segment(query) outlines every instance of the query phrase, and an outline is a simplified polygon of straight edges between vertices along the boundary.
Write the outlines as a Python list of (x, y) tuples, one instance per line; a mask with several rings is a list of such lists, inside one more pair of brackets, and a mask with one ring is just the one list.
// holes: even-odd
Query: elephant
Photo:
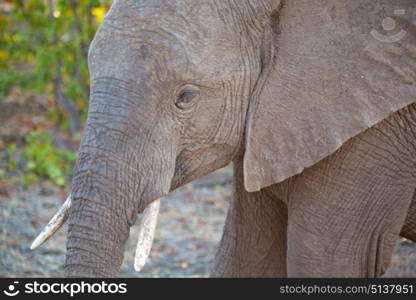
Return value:
[(130, 227), (135, 223), (139, 212), (148, 215), (140, 243), (147, 249), (138, 251), (138, 270), (147, 254), (161, 197), (178, 188), (232, 162), (234, 166), (233, 185), (234, 192), (211, 273), (216, 277), (380, 277), (389, 265), (394, 245), (399, 235), (416, 242), (416, 2), (412, 0), (237, 0), (115, 0), (91, 43), (88, 57), (91, 85), (88, 115), (73, 176), (71, 196), (42, 236), (42, 243), (68, 218), (68, 230), (65, 275), (72, 277), (112, 277), (118, 275)]

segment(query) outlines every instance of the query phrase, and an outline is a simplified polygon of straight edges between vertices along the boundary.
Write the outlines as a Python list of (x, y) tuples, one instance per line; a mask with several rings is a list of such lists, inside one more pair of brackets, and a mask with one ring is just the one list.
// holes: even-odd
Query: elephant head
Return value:
[[(414, 38), (404, 39), (393, 46), (370, 40), (368, 33), (381, 21), (376, 18), (363, 21), (361, 17), (371, 12), (372, 6), (357, 11), (358, 1), (288, 1), (283, 4), (278, 0), (216, 1), (197, 0), (165, 1), (115, 0), (91, 44), (89, 55), (91, 90), (88, 119), (80, 148), (72, 185), (71, 208), (60, 215), (70, 215), (65, 270), (68, 276), (116, 276), (122, 261), (125, 242), (137, 216), (154, 200), (164, 196), (174, 189), (226, 165), (235, 158), (242, 156), (244, 161), (244, 183), (247, 191), (255, 191), (296, 174), (338, 149), (345, 141), (399, 109), (414, 101), (415, 88), (405, 71), (391, 67), (385, 58), (398, 59), (397, 65), (410, 63), (400, 54)], [(386, 8), (394, 8), (390, 1), (381, 1)], [(388, 93), (379, 93), (381, 86), (390, 88)]]
[(146, 1), (120, 0), (114, 2), (94, 38), (89, 51), (89, 63), (91, 90), (88, 118), (81, 144), (72, 185), (66, 262), (65, 271), (68, 276), (115, 276), (122, 262), (125, 242), (137, 216), (153, 201), (165, 195), (174, 189), (228, 164), (242, 148), (245, 119), (251, 95), (262, 73), (267, 54), (262, 47), (265, 26), (269, 25), (269, 17), (279, 5), (279, 1), (248, 1), (242, 5), (226, 1), (219, 3), (208, 1)]

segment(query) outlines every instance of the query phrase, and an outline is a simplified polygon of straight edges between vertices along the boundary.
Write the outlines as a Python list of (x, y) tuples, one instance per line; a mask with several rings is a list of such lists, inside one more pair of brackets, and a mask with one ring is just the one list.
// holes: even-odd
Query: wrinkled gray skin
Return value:
[(400, 17), (398, 25), (407, 30), (406, 37), (395, 43), (383, 43), (369, 36), (371, 28), (380, 30), (381, 21), (395, 8), (416, 9), (413, 0), (387, 1), (327, 1), (294, 0), (283, 3), (276, 0), (180, 0), (164, 1), (116, 0), (95, 37), (89, 52), (91, 91), (89, 112), (72, 185), (73, 204), (70, 215), (65, 270), (67, 276), (116, 277), (122, 262), (125, 243), (138, 214), (152, 201), (233, 161), (235, 168), (234, 182), (235, 196), (232, 201), (213, 270), (213, 276), (380, 276), (388, 265), (398, 233), (412, 240), (416, 239), (416, 200), (412, 201), (416, 185), (416, 104), (415, 29), (408, 14)]

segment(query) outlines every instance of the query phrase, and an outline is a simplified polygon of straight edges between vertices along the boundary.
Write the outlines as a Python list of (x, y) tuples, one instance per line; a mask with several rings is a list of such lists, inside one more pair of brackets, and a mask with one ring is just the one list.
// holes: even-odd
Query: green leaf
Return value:
[(7, 146), (7, 150), (6, 150), (9, 155), (14, 154), (16, 151), (16, 145), (15, 143), (11, 143)]
[(36, 169), (36, 163), (33, 161), (28, 161), (26, 165), (26, 169), (30, 171), (32, 171)]
[(9, 161), (9, 166), (8, 166), (10, 170), (15, 170), (16, 168), (16, 160), (13, 158), (12, 157)]

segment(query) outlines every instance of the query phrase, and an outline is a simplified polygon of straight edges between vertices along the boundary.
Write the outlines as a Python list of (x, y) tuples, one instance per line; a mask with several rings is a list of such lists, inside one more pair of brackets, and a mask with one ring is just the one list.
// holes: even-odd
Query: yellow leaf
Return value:
[(13, 42), (11, 41), (13, 40), (11, 35), (10, 34), (6, 32), (4, 35), (4, 41), (7, 43)]
[(62, 13), (58, 10), (54, 10), (53, 12), (53, 16), (56, 18), (59, 18), (61, 14)]
[(0, 61), (4, 61), (8, 59), (7, 58), (9, 57), (9, 55), (6, 51), (0, 50)]
[(96, 7), (91, 10), (92, 15), (95, 16), (96, 21), (97, 23), (101, 23), (103, 21), (106, 11), (104, 7)]

